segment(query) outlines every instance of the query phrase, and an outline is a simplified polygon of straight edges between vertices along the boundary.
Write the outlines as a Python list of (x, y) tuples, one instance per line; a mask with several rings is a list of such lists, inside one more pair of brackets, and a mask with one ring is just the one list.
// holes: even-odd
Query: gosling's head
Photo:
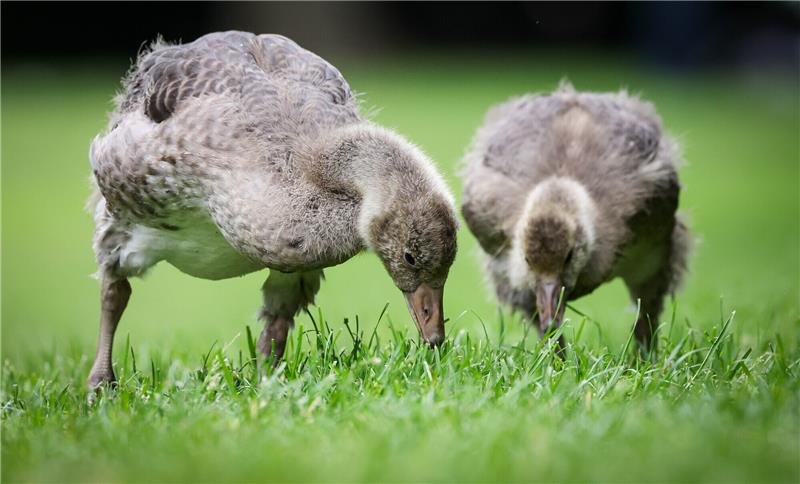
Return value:
[(359, 218), (359, 231), (366, 246), (378, 255), (396, 285), (404, 294), (410, 311), (423, 339), (431, 345), (439, 345), (444, 339), (443, 287), (456, 253), (456, 236), (457, 224), (453, 199), (444, 181), (429, 158), (418, 148), (390, 130), (370, 125), (364, 125), (344, 131), (345, 143), (340, 143), (350, 152), (345, 158), (359, 161), (352, 166), (356, 177), (360, 179), (362, 197)]
[(431, 345), (439, 345), (444, 339), (443, 287), (455, 256), (457, 222), (453, 199), (445, 183), (429, 158), (414, 145), (390, 130), (372, 126), (358, 129), (352, 138), (365, 168), (370, 172), (365, 175), (369, 189), (364, 190), (359, 222), (359, 229), (366, 245), (378, 255), (396, 285), (404, 294), (410, 311), (423, 339)]
[(388, 210), (374, 220), (370, 227), (370, 238), (371, 246), (383, 263), (396, 286), (404, 293), (409, 309), (423, 339), (431, 345), (439, 345), (444, 339), (443, 288), (456, 253), (456, 236), (457, 224), (452, 203), (436, 194), (427, 194), (415, 199), (402, 197), (395, 198), (390, 204)]
[(535, 292), (540, 328), (557, 327), (561, 324), (566, 304), (581, 273), (584, 269), (594, 248), (593, 202), (583, 185), (571, 179), (558, 177), (549, 179), (536, 187), (529, 195), (523, 216), (520, 220), (515, 237), (516, 254), (525, 261), (519, 261), (517, 279)]

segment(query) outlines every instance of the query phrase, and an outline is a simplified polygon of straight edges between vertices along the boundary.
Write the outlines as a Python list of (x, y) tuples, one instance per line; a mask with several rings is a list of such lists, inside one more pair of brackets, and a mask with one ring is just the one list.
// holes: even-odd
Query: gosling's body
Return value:
[[(559, 281), (557, 292), (563, 285), (566, 301), (584, 296), (614, 277), (623, 277), (634, 300), (641, 299), (642, 309), (636, 332), (642, 342), (648, 342), (662, 308), (663, 297), (676, 289), (685, 270), (689, 239), (685, 224), (676, 215), (680, 188), (677, 172), (680, 159), (676, 143), (662, 132), (660, 120), (652, 106), (624, 93), (602, 94), (577, 92), (566, 84), (551, 94), (523, 96), (491, 108), (466, 157), (465, 185), (462, 210), (469, 227), (485, 252), (488, 275), (500, 300), (533, 319), (542, 305), (535, 292), (543, 279)], [(538, 321), (543, 332), (551, 323), (560, 324), (557, 314), (550, 310), (551, 321)]]
[[(433, 227), (423, 234), (443, 234), (439, 239), (423, 240), (425, 267), (397, 267), (389, 273), (409, 298), (416, 289), (419, 310), (413, 314), (426, 340), (440, 341), (443, 335), (442, 321), (419, 321), (417, 313), (441, 319), (441, 288), (455, 252), (455, 219), (452, 196), (426, 156), (400, 136), (366, 121), (359, 115), (356, 99), (344, 78), (332, 65), (283, 36), (235, 32), (209, 34), (184, 46), (157, 43), (139, 58), (126, 80), (106, 132), (93, 141), (90, 154), (96, 191), (90, 203), (96, 226), (94, 244), (102, 287), (101, 331), (97, 357), (89, 379), (90, 388), (114, 380), (110, 356), (114, 331), (130, 295), (129, 277), (139, 276), (163, 259), (191, 276), (220, 280), (267, 268), (272, 269), (263, 289), (265, 327), (258, 346), (268, 356), (274, 344), (280, 357), (294, 314), (312, 301), (319, 287), (323, 268), (342, 263), (364, 249), (374, 249), (386, 266), (403, 257), (403, 246), (411, 244), (412, 235), (402, 230), (376, 232), (375, 227), (391, 212), (394, 225)], [(431, 306), (438, 290), (439, 309)], [(383, 240), (390, 233), (398, 240)]]
[(287, 271), (328, 266), (347, 259), (363, 248), (354, 225), (356, 205), (351, 197), (331, 197), (314, 184), (300, 158), (335, 128), (361, 123), (354, 95), (340, 73), (322, 59), (282, 37), (230, 32), (208, 35), (188, 45), (158, 45), (138, 62), (117, 101), (120, 109), (113, 115), (108, 132), (92, 143), (91, 161), (99, 191), (96, 216), (101, 223), (110, 218), (112, 227), (97, 232), (101, 266), (117, 266), (122, 273), (135, 276), (163, 258), (191, 275), (212, 279), (232, 277), (266, 267)]

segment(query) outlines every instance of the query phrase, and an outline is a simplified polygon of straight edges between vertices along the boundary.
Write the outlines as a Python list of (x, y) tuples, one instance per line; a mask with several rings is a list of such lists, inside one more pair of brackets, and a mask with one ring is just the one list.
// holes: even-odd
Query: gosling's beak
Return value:
[(556, 279), (555, 280), (543, 281), (536, 285), (536, 291), (537, 306), (540, 328), (544, 331), (551, 327), (555, 329), (559, 327), (562, 322), (566, 304), (566, 293), (559, 305), (559, 300), (561, 297), (561, 290), (562, 286), (560, 280)]
[(443, 306), (443, 288), (433, 288), (428, 285), (423, 283), (414, 292), (404, 292), (408, 307), (411, 314), (423, 339), (432, 346), (437, 346), (443, 342), (445, 333), (444, 329)]

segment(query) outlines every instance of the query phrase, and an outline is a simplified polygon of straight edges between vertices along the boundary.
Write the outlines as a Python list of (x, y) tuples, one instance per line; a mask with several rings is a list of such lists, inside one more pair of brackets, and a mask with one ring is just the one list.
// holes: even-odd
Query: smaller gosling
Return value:
[(686, 268), (691, 239), (686, 225), (676, 213), (681, 189), (676, 171), (681, 160), (677, 143), (662, 132), (661, 121), (652, 105), (626, 93), (580, 93), (564, 82), (553, 94), (525, 95), (491, 108), (465, 158), (463, 212), (466, 223), (486, 254), (486, 270), (499, 300), (530, 319), (544, 336), (562, 324), (566, 302), (587, 295), (604, 283), (621, 276), (634, 302), (641, 301), (634, 332), (644, 349), (651, 345), (665, 296), (677, 290)]

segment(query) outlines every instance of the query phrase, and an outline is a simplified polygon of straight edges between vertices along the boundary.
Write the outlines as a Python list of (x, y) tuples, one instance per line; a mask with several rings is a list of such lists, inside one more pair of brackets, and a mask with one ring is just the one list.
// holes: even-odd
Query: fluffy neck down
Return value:
[(315, 182), (321, 185), (337, 185), (357, 193), (361, 200), (357, 227), (365, 246), (371, 249), (370, 228), (373, 222), (391, 211), (393, 205), (426, 197), (439, 197), (455, 212), (454, 200), (445, 183), (429, 158), (417, 147), (402, 137), (390, 130), (367, 123), (361, 123), (338, 129), (322, 142), (314, 164)]
[(584, 186), (576, 180), (566, 177), (551, 177), (535, 186), (526, 199), (523, 211), (516, 225), (511, 249), (510, 279), (513, 285), (520, 287), (529, 286), (532, 281), (531, 266), (530, 254), (555, 249), (547, 246), (551, 241), (546, 240), (549, 236), (558, 239), (557, 235), (562, 235), (565, 240), (571, 240), (575, 233), (580, 230), (589, 248), (593, 246), (595, 234), (595, 205), (590, 195)]

